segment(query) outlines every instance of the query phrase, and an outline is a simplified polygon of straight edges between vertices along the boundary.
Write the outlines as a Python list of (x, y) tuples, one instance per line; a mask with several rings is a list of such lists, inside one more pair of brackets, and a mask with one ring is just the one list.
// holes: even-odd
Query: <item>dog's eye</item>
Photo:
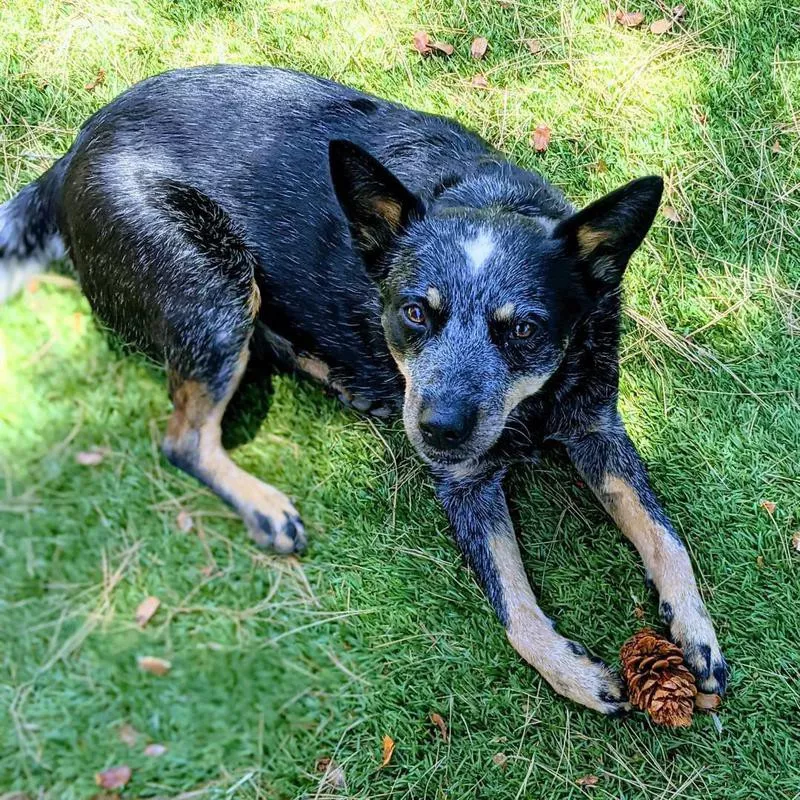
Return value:
[(403, 312), (408, 321), (415, 325), (424, 325), (426, 320), (425, 313), (421, 306), (417, 304), (408, 304), (403, 308)]
[(515, 324), (512, 333), (514, 339), (526, 339), (530, 337), (534, 330), (534, 324), (528, 321), (520, 321)]

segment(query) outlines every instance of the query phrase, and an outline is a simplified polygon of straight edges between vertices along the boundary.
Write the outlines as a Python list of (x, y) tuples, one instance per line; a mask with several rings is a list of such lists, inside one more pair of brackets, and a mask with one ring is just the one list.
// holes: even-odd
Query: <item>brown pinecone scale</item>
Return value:
[(655, 723), (671, 727), (687, 727), (691, 724), (697, 690), (694, 677), (685, 665), (681, 648), (651, 629), (645, 629), (632, 636), (623, 646), (620, 653), (623, 675), (628, 688), (629, 698), (633, 705), (649, 713)]

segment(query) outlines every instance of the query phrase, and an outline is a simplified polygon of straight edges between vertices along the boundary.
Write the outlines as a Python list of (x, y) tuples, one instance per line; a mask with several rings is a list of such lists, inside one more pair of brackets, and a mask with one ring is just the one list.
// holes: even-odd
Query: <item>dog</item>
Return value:
[(0, 275), (7, 294), (41, 263), (67, 255), (98, 320), (127, 341), (166, 364), (172, 411), (162, 449), (170, 463), (200, 480), (240, 514), (257, 544), (285, 554), (303, 549), (307, 539), (299, 514), (287, 495), (238, 468), (221, 445), (221, 420), (252, 355), (275, 370), (314, 378), (359, 413), (401, 415), (410, 442), (430, 469), (454, 536), (516, 650), (560, 694), (607, 715), (628, 710), (619, 677), (581, 645), (558, 634), (538, 605), (524, 570), (501, 483), (510, 464), (535, 458), (546, 445), (560, 446), (643, 559), (648, 579), (659, 593), (661, 614), (704, 692), (723, 694), (728, 671), (681, 540), (662, 509), (617, 410), (621, 280), (627, 264), (654, 221), (664, 185), (659, 177), (641, 177), (578, 211), (539, 175), (520, 168), (456, 121), (415, 111), (311, 75), (268, 67), (211, 66), (166, 72), (137, 84), (87, 120), (70, 150), (43, 175), (0, 207)]

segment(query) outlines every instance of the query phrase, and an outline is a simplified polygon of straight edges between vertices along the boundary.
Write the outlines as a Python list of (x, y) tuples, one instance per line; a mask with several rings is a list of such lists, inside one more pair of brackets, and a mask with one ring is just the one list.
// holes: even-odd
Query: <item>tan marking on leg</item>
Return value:
[(168, 423), (163, 446), (169, 458), (185, 468), (233, 506), (243, 517), (256, 543), (273, 548), (280, 552), (292, 552), (304, 545), (304, 533), (296, 510), (287, 497), (277, 489), (260, 481), (235, 464), (221, 445), (221, 422), (226, 406), (237, 388), (245, 369), (249, 354), (246, 348), (240, 356), (236, 370), (224, 397), (218, 401), (214, 400), (205, 384), (192, 380), (180, 382), (175, 377), (173, 395), (174, 411)]
[(699, 596), (692, 568), (686, 549), (659, 523), (653, 519), (642, 504), (635, 489), (622, 478), (609, 474), (604, 477), (598, 496), (610, 515), (624, 534), (633, 544), (639, 553), (659, 592), (671, 602), (689, 596), (693, 599)]
[(441, 294), (436, 287), (430, 286), (426, 293), (426, 297), (431, 308), (438, 311), (442, 305), (442, 299)]
[[(642, 504), (635, 489), (620, 477), (606, 474), (597, 495), (612, 518), (638, 551), (649, 575), (657, 589), (661, 602), (670, 603), (672, 614), (670, 629), (673, 637), (684, 646), (688, 664), (699, 674), (723, 660), (716, 634), (699, 592), (687, 550), (675, 539), (665, 527), (651, 517)], [(716, 691), (716, 681), (713, 674), (700, 680), (700, 688), (709, 691)], [(699, 645), (707, 648), (710, 658), (708, 663)]]
[(512, 302), (508, 302), (494, 310), (494, 319), (500, 322), (507, 322), (512, 319), (516, 310), (515, 304)]
[(297, 357), (297, 365), (299, 369), (307, 374), (314, 379), (326, 384), (329, 382), (330, 370), (328, 364), (314, 357), (305, 356)]
[(539, 607), (523, 566), (518, 545), (508, 520), (508, 530), (498, 532), (489, 539), (488, 543), (494, 566), (502, 588), (508, 620), (506, 633), (510, 643), (523, 659), (533, 666), (557, 692), (579, 703), (604, 713), (617, 710), (613, 704), (601, 699), (601, 695), (610, 691), (622, 696), (619, 680), (604, 664), (594, 662), (586, 655), (579, 655), (570, 649), (568, 640), (556, 633), (551, 622)]
[(255, 318), (261, 306), (261, 297), (259, 288), (255, 280), (252, 281), (250, 296), (249, 294), (247, 305), (247, 309), (251, 317)]

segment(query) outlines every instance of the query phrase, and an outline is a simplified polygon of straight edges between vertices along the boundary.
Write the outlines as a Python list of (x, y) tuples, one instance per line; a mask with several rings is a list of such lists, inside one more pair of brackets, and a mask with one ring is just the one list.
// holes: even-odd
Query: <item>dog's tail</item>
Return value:
[(0, 205), (0, 304), (12, 297), (31, 276), (45, 272), (50, 263), (64, 257), (66, 251), (64, 241), (58, 229), (56, 217), (58, 197), (66, 164), (65, 159), (61, 159), (38, 179), (21, 190), (17, 195)]

